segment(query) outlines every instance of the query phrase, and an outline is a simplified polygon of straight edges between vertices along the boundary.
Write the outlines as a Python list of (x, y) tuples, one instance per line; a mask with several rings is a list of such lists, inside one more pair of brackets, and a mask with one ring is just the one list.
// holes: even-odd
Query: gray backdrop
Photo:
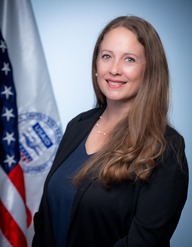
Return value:
[[(191, 149), (192, 137), (192, 118), (191, 114), (192, 100), (192, 30), (192, 0), (163, 0), (159, 1), (151, 0), (49, 0), (31, 0), (47, 62), (55, 96), (64, 132), (64, 130), (68, 121), (77, 114), (94, 106), (93, 92), (91, 82), (91, 62), (93, 47), (99, 32), (109, 20), (120, 15), (127, 15), (125, 14), (137, 15), (146, 19), (156, 28), (162, 40), (166, 51), (170, 69), (172, 87), (171, 92), (172, 96), (170, 112), (170, 119), (175, 128), (184, 136), (186, 143), (186, 150), (189, 166), (192, 164), (192, 153)], [(192, 247), (192, 197), (191, 199), (192, 185), (190, 181), (188, 199), (177, 229), (172, 239), (171, 244), (172, 247)]]

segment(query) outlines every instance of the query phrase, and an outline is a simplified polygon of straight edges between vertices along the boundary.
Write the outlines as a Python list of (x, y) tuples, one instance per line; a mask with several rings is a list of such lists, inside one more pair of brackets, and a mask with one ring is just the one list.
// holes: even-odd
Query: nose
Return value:
[(114, 76), (119, 75), (121, 75), (122, 71), (122, 66), (120, 62), (121, 61), (113, 61), (111, 64), (110, 68), (109, 73)]

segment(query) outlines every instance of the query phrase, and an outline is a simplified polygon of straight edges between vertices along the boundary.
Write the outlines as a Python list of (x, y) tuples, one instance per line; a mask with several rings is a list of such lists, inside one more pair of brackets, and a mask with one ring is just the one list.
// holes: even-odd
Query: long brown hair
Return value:
[(95, 45), (92, 62), (92, 75), (93, 85), (96, 96), (96, 106), (106, 105), (106, 98), (99, 88), (95, 74), (97, 70), (96, 63), (100, 45), (106, 33), (115, 28), (120, 27), (124, 27), (136, 34), (138, 41), (144, 46), (146, 61), (146, 68), (143, 82), (131, 108), (128, 115), (115, 127), (108, 143), (101, 151), (97, 152), (78, 173), (74, 180), (77, 184), (88, 175), (94, 178), (98, 178), (106, 185), (112, 182), (118, 182), (129, 179), (138, 179), (147, 181), (155, 168), (155, 159), (161, 156), (165, 148), (165, 142), (164, 135), (166, 126), (168, 121), (167, 117), (169, 101), (169, 71), (165, 52), (160, 38), (153, 26), (144, 19), (134, 16), (121, 16), (111, 21), (103, 30), (100, 34)]

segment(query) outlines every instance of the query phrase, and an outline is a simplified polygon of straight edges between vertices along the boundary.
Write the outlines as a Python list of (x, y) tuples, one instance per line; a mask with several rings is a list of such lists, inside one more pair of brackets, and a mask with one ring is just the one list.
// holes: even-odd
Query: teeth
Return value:
[(108, 83), (112, 85), (125, 84), (125, 82), (117, 82), (107, 81)]
[(109, 84), (114, 85), (116, 85), (120, 83), (114, 82), (109, 81)]

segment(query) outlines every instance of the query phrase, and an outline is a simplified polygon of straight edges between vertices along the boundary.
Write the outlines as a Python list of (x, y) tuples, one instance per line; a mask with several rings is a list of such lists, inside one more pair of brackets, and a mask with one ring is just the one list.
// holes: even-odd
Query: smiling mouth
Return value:
[(114, 87), (118, 87), (123, 85), (127, 83), (126, 81), (116, 81), (106, 80), (106, 81), (110, 86)]

